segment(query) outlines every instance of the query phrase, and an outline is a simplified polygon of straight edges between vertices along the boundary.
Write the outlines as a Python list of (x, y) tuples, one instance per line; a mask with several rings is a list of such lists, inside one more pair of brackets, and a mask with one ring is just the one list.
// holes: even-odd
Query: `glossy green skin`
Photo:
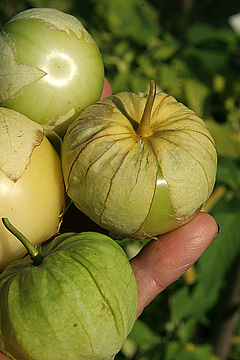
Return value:
[(14, 21), (4, 25), (4, 30), (17, 45), (18, 61), (32, 65), (46, 72), (47, 75), (24, 88), (22, 93), (5, 103), (4, 106), (11, 108), (25, 115), (31, 119), (41, 124), (44, 124), (57, 118), (65, 114), (74, 108), (76, 115), (81, 110), (100, 99), (103, 88), (104, 78), (104, 67), (101, 55), (95, 43), (86, 43), (83, 35), (79, 40), (76, 35), (70, 31), (70, 37), (66, 32), (52, 29), (43, 22), (33, 19), (28, 20)]
[[(169, 189), (168, 185), (161, 172), (159, 167), (157, 177), (155, 193), (154, 196), (150, 211), (144, 223), (143, 228), (148, 235), (153, 236), (173, 230), (179, 227), (184, 222), (178, 221), (175, 217), (175, 213), (171, 201), (169, 193)], [(158, 210), (161, 209), (161, 211)]]
[(121, 348), (136, 319), (137, 305), (137, 287), (133, 272), (125, 253), (119, 245), (107, 236), (97, 233), (90, 232), (81, 234), (71, 233), (66, 233), (56, 237), (52, 240), (41, 244), (38, 251), (45, 257), (40, 265), (33, 266), (29, 255), (23, 259), (10, 264), (0, 275), (0, 351), (12, 359), (31, 360), (53, 359), (62, 360), (85, 360), (89, 359), (111, 360)]

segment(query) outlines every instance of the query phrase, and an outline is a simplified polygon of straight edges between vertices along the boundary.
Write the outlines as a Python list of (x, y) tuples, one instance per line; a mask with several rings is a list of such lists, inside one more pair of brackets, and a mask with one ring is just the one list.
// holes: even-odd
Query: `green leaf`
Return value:
[(178, 337), (183, 344), (184, 342), (184, 344), (190, 341), (191, 341), (192, 337), (195, 332), (197, 325), (198, 324), (196, 319), (191, 319), (187, 321), (184, 321), (178, 329)]
[(183, 52), (183, 56), (188, 62), (189, 66), (195, 68), (196, 75), (201, 70), (200, 74), (201, 76), (205, 75), (207, 81), (206, 75), (209, 76), (208, 74), (214, 74), (221, 71), (228, 66), (229, 54), (227, 51), (223, 52), (223, 49), (202, 48), (192, 47), (187, 47)]
[(239, 225), (240, 213), (239, 209), (234, 212), (230, 213), (225, 212), (212, 214), (218, 223), (221, 227), (221, 231), (220, 233), (207, 250), (198, 261), (199, 271), (199, 280), (203, 283), (205, 288), (210, 292), (216, 287), (222, 285), (224, 277), (234, 261), (239, 254), (240, 250), (240, 230)]
[(210, 24), (202, 23), (197, 23), (188, 28), (186, 32), (186, 35), (188, 42), (196, 46), (204, 44), (205, 45), (210, 43), (208, 42), (213, 42), (216, 46), (216, 42), (220, 42), (220, 41), (225, 43), (228, 45), (232, 43), (235, 44), (237, 40), (237, 37), (235, 33), (230, 29), (226, 27), (214, 27)]
[(233, 159), (240, 159), (240, 134), (229, 130), (225, 124), (220, 124), (211, 120), (207, 120), (205, 123), (215, 142), (217, 149), (218, 155), (220, 156), (224, 156), (229, 157)]
[(105, 20), (109, 30), (117, 36), (121, 38), (125, 37), (130, 38), (137, 42), (139, 44), (147, 44), (149, 37), (155, 36), (159, 36), (159, 27), (157, 22), (158, 16), (155, 8), (154, 8), (145, 0), (140, 2), (137, 0), (121, 0), (121, 2), (113, 0), (103, 0), (100, 5), (98, 2), (98, 8), (101, 15)]
[(210, 360), (211, 358), (212, 353), (212, 349), (210, 345), (205, 345), (197, 346), (193, 344), (190, 344), (185, 347), (184, 347), (180, 344), (176, 342), (170, 342), (167, 348), (166, 357), (165, 355), (164, 360), (174, 360), (172, 359), (181, 360), (203, 360), (207, 359)]
[(204, 104), (207, 96), (209, 95), (210, 91), (208, 87), (199, 81), (190, 79), (186, 79), (184, 82), (184, 87), (187, 104), (187, 106), (195, 112), (198, 116), (203, 117), (204, 111)]
[(213, 215), (221, 227), (221, 232), (197, 262), (197, 266), (198, 281), (192, 290), (186, 286), (180, 288), (175, 294), (172, 300), (171, 313), (171, 320), (175, 323), (179, 323), (186, 319), (199, 319), (208, 311), (213, 307), (217, 300), (220, 292), (224, 285), (224, 279), (231, 265), (238, 255), (240, 251), (240, 231), (239, 227), (240, 211), (238, 211), (231, 213), (217, 213)]
[(168, 64), (164, 63), (162, 63), (157, 69), (156, 77), (156, 81), (164, 92), (165, 92), (176, 98), (180, 102), (182, 98), (183, 88), (183, 81), (179, 76), (178, 70), (176, 69), (172, 66)]
[(149, 49), (152, 53), (152, 56), (154, 60), (166, 61), (172, 57), (177, 51), (179, 49), (179, 45), (178, 44), (174, 44), (168, 43), (159, 38), (152, 38), (150, 43), (149, 41)]
[(235, 191), (240, 191), (240, 169), (238, 163), (234, 160), (228, 157), (220, 157), (218, 162), (217, 177), (217, 183), (226, 185), (231, 189)]
[(145, 350), (149, 349), (153, 346), (160, 342), (161, 340), (160, 336), (153, 330), (144, 322), (139, 319), (138, 319), (134, 326), (133, 331), (129, 334), (128, 338), (135, 342), (135, 343), (141, 350)]

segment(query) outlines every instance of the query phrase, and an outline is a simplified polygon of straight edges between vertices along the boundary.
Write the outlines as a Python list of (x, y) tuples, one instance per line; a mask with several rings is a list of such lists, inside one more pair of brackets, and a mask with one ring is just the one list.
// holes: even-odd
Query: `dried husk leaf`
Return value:
[(88, 32), (82, 25), (78, 19), (73, 16), (69, 14), (63, 13), (62, 11), (52, 8), (30, 8), (32, 9), (25, 10), (17, 14), (10, 19), (8, 23), (15, 21), (24, 20), (34, 19), (42, 21), (53, 29), (55, 29), (66, 32), (70, 37), (70, 30), (80, 39), (83, 35), (86, 43), (95, 43), (92, 37)]
[(0, 170), (4, 172), (6, 176), (15, 182), (19, 180), (30, 162), (32, 153), (35, 147), (41, 144), (44, 136), (43, 128), (23, 115), (13, 110), (4, 108), (0, 108), (0, 155), (1, 153), (0, 162)]
[[(151, 124), (153, 135), (145, 138), (138, 136), (137, 129), (146, 103), (147, 95), (142, 93), (135, 94), (128, 92), (122, 92), (99, 102), (87, 108), (70, 127), (63, 143), (62, 155), (63, 165), (63, 173), (68, 194), (77, 207), (97, 223), (110, 231), (132, 237), (144, 237), (148, 235), (144, 230), (144, 223), (148, 216), (154, 197), (158, 179), (157, 175), (159, 167), (168, 188), (173, 214), (165, 214), (175, 218), (176, 222), (183, 223), (193, 216), (208, 198), (212, 192), (215, 181), (217, 158), (215, 146), (212, 138), (201, 119), (184, 105), (179, 103), (172, 97), (164, 93), (157, 93), (152, 109)], [(159, 213), (160, 209), (161, 199), (159, 199)]]
[(18, 61), (18, 56), (15, 45), (3, 30), (0, 33), (0, 65), (1, 63), (0, 72), (1, 83), (0, 92), (0, 104), (4, 104), (8, 100), (16, 96), (22, 92), (23, 88), (38, 80), (46, 75), (44, 71), (34, 66), (24, 63)]
[[(59, 136), (63, 137), (69, 124), (73, 122), (73, 120), (77, 117), (76, 112), (74, 108), (71, 108), (67, 113), (60, 116), (55, 119), (49, 121), (45, 124), (43, 124), (43, 126), (44, 130), (48, 131), (52, 131), (56, 132)], [(82, 109), (78, 109), (78, 113), (80, 113)]]

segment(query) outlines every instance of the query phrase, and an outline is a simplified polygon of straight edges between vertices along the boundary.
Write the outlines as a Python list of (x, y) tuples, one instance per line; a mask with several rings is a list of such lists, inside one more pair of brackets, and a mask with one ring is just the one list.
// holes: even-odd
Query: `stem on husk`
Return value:
[(154, 134), (153, 133), (151, 126), (151, 115), (152, 109), (156, 94), (156, 82), (153, 80), (151, 80), (149, 85), (150, 85), (149, 93), (141, 120), (140, 121), (137, 131), (138, 135), (142, 137), (148, 137)]
[(34, 265), (38, 265), (42, 263), (43, 259), (43, 257), (31, 242), (18, 230), (13, 226), (7, 218), (2, 218), (2, 221), (4, 225), (7, 229), (9, 231), (22, 243), (27, 250), (30, 255)]

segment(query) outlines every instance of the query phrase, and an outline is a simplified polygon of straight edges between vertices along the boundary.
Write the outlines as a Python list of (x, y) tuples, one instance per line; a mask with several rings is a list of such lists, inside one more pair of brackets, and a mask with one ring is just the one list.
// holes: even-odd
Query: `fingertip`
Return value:
[(187, 236), (191, 235), (191, 240), (195, 243), (194, 241), (199, 242), (204, 246), (205, 245), (207, 247), (217, 235), (220, 231), (220, 227), (213, 217), (209, 214), (208, 213), (200, 212), (194, 219), (180, 228), (178, 230), (183, 233)]
[(193, 265), (207, 248), (216, 236), (219, 230), (219, 226), (211, 215), (204, 213), (200, 213), (188, 223), (175, 230), (163, 235), (159, 236), (157, 240), (150, 241), (140, 252), (136, 257), (131, 260), (131, 264), (134, 272), (138, 287), (139, 295), (139, 303), (138, 316), (143, 311), (144, 307), (148, 305), (158, 294), (168, 286), (179, 278), (189, 267)]
[(101, 99), (103, 99), (107, 97), (112, 95), (112, 89), (110, 84), (106, 77), (104, 79), (104, 84), (103, 91), (101, 97)]

